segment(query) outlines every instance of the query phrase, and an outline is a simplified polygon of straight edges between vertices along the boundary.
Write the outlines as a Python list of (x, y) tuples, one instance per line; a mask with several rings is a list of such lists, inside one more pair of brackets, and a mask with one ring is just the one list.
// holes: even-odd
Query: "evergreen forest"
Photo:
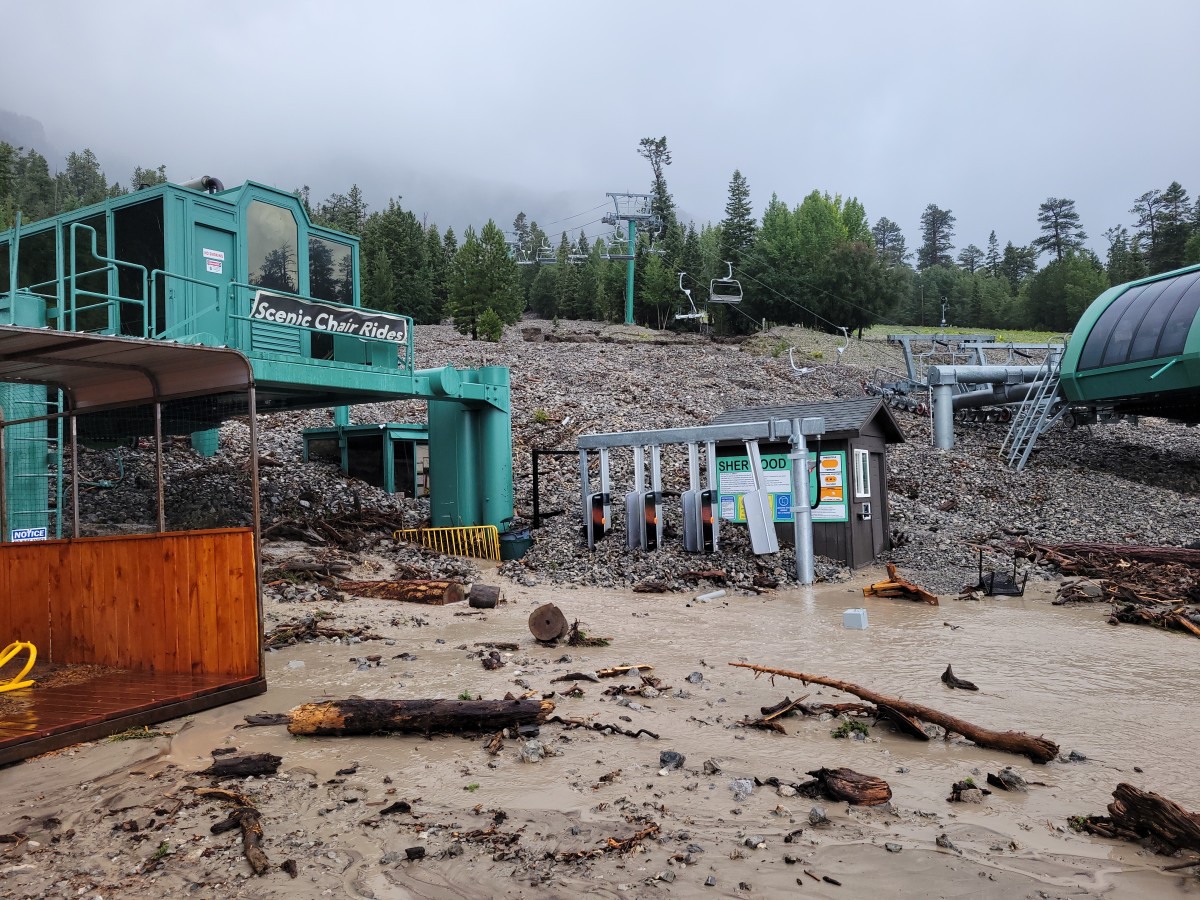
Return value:
[[(667, 182), (671, 154), (666, 136), (642, 139), (635, 151), (647, 162), (647, 193), (653, 220), (639, 229), (635, 255), (634, 320), (649, 327), (696, 330), (698, 319), (678, 316), (703, 309), (713, 281), (732, 276), (741, 286), (743, 302), (708, 306), (711, 328), (718, 334), (746, 333), (771, 324), (799, 324), (827, 331), (858, 330), (877, 323), (918, 327), (946, 323), (959, 328), (1070, 331), (1087, 305), (1109, 286), (1200, 262), (1200, 205), (1177, 180), (1132, 199), (1127, 223), (1097, 223), (1108, 246), (1103, 259), (1084, 244), (1089, 238), (1072, 199), (1051, 197), (1029, 213), (1038, 237), (1024, 246), (991, 232), (983, 247), (956, 239), (954, 212), (931, 201), (919, 215), (919, 246), (908, 247), (901, 224), (883, 215), (872, 221), (862, 200), (815, 190), (798, 200), (774, 195), (756, 215), (747, 179), (736, 169), (729, 179), (724, 217), (717, 223), (682, 222)], [(407, 314), (420, 324), (451, 319), (460, 332), (491, 340), (528, 310), (540, 317), (623, 321), (627, 270), (624, 226), (602, 225), (603, 203), (586, 226), (555, 230), (562, 222), (540, 224), (518, 210), (506, 232), (492, 218), (478, 230), (467, 226), (461, 235), (423, 220), (394, 198), (373, 210), (357, 185), (314, 201), (307, 186), (296, 190), (312, 221), (360, 237), (363, 306)], [(167, 180), (166, 166), (136, 168), (126, 185), (108, 180), (92, 150), (71, 153), (56, 172), (40, 153), (0, 142), (0, 232), (13, 226), (18, 209), (25, 224)]]

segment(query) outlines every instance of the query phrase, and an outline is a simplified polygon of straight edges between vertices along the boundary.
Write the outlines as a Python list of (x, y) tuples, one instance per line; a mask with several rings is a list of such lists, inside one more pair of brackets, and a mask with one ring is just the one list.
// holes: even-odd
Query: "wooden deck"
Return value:
[(129, 728), (158, 722), (258, 694), (266, 690), (265, 678), (257, 677), (231, 678), (227, 675), (154, 673), (117, 670), (75, 683), (35, 686), (0, 695), (0, 766), (51, 750), (117, 733)]

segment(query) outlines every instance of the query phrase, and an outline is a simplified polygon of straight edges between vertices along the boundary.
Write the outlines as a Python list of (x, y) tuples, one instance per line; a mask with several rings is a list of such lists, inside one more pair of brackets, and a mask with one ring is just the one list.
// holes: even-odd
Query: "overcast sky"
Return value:
[[(317, 198), (359, 182), (374, 209), (398, 195), (405, 207), (455, 229), (493, 217), (507, 229), (519, 208), (544, 223), (604, 204), (606, 191), (647, 191), (651, 172), (635, 150), (641, 137), (666, 135), (674, 160), (666, 175), (679, 208), (699, 222), (720, 220), (732, 171), (738, 167), (749, 180), (757, 216), (773, 192), (792, 205), (814, 188), (860, 198), (872, 223), (884, 215), (900, 223), (915, 249), (920, 213), (929, 202), (954, 211), (957, 247), (986, 244), (989, 231), (1021, 245), (1035, 237), (1037, 205), (1050, 196), (1073, 198), (1094, 248), (1102, 252), (1106, 227), (1132, 223), (1128, 211), (1137, 195), (1175, 180), (1198, 192), (1195, 37), (1200, 31), (1200, 4), (1189, 0), (1003, 0), (895, 3), (717, 2), (356, 2), (79, 2), (6, 0), (0, 108), (39, 119), (59, 151), (92, 147), (110, 177), (126, 182), (132, 165), (166, 165), (173, 180), (212, 173), (231, 185), (250, 178), (288, 188), (307, 182)], [(598, 209), (566, 221), (576, 227), (601, 216)]]

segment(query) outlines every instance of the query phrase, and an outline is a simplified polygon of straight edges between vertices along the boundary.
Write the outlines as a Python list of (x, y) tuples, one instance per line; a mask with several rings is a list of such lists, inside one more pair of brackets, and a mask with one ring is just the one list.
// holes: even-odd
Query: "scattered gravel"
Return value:
[[(1196, 499), (1200, 489), (1200, 432), (1153, 419), (1071, 430), (1061, 425), (1042, 437), (1030, 465), (1020, 474), (1005, 468), (997, 453), (1008, 426), (984, 423), (957, 424), (954, 450), (933, 451), (929, 418), (895, 412), (908, 441), (889, 448), (889, 501), (893, 548), (888, 556), (907, 578), (938, 594), (954, 594), (977, 580), (978, 550), (983, 547), (985, 568), (1011, 572), (1013, 543), (1025, 539), (1044, 542), (1086, 541), (1180, 546), (1197, 540)], [(532, 448), (574, 450), (580, 434), (701, 425), (725, 409), (778, 403), (860, 398), (877, 369), (902, 369), (900, 350), (881, 341), (851, 341), (842, 355), (840, 338), (800, 329), (776, 329), (738, 344), (596, 323), (528, 320), (506, 331), (500, 343), (474, 342), (445, 325), (415, 328), (416, 356), (419, 367), (505, 365), (511, 369), (516, 528), (528, 527), (532, 514)], [(750, 590), (795, 582), (792, 548), (759, 558), (750, 553), (744, 528), (723, 526), (719, 553), (707, 557), (682, 552), (678, 504), (666, 503), (664, 548), (650, 554), (624, 548), (621, 504), (614, 504), (614, 533), (589, 554), (582, 543), (577, 456), (542, 457), (541, 506), (545, 518), (526, 557), (505, 564), (501, 572), (517, 582), (626, 588), (649, 581), (663, 582), (668, 590), (702, 593), (713, 585)], [(420, 524), (428, 520), (428, 501), (396, 497), (343, 474), (328, 461), (302, 462), (302, 429), (331, 424), (329, 410), (263, 416), (261, 498), (264, 525), (284, 519), (315, 520), (362, 509)], [(208, 527), (249, 523), (248, 430), (244, 420), (223, 425), (218, 456), (200, 460), (180, 441), (167, 447), (167, 505), (170, 527)], [(153, 454), (146, 446), (122, 451), (126, 475), (117, 487), (89, 490), (80, 505), (90, 529), (102, 523), (153, 522)], [(354, 422), (424, 422), (424, 401), (405, 401), (353, 408)], [(663, 448), (664, 490), (687, 489), (687, 461), (684, 447)], [(115, 451), (92, 451), (81, 462), (86, 478), (112, 478)], [(612, 453), (613, 493), (619, 497), (631, 487), (631, 459)], [(838, 581), (852, 577), (838, 562), (817, 559), (817, 580)], [(686, 573), (722, 569), (722, 578), (702, 579)], [(1053, 577), (1051, 572), (1032, 570), (1031, 579)]]

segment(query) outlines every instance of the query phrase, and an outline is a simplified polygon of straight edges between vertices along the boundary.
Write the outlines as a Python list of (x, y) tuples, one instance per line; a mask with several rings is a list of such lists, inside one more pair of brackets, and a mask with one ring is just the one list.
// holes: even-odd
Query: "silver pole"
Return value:
[(953, 427), (954, 421), (953, 398), (952, 394), (953, 384), (934, 384), (931, 391), (933, 423), (934, 427), (934, 446), (938, 449), (951, 449), (954, 445), (954, 434)]
[(791, 421), (791, 436), (792, 450), (790, 454), (792, 490), (794, 501), (793, 518), (797, 581), (802, 585), (810, 585), (815, 581), (812, 518), (809, 491), (808, 451), (804, 434), (801, 429), (799, 418)]
[(587, 454), (587, 450), (579, 450), (579, 456), (581, 495), (581, 507), (585, 532), (588, 538), (588, 549), (594, 549), (594, 543), (589, 523), (591, 513), (589, 503), (590, 485)]

